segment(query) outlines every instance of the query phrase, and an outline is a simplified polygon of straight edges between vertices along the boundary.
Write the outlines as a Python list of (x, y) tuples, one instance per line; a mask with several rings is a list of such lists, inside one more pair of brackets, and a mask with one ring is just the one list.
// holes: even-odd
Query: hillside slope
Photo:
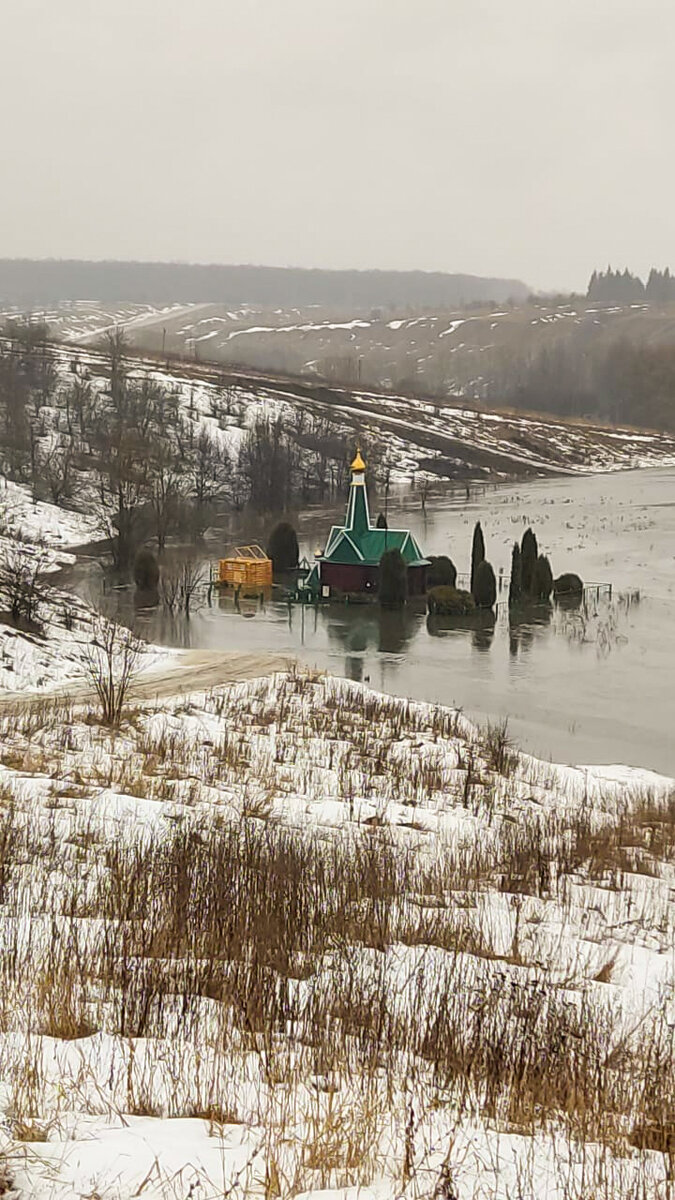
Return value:
[(174, 305), (153, 312), (149, 306), (70, 304), (44, 310), (54, 335), (81, 343), (96, 345), (105, 329), (121, 323), (138, 351), (323, 378), (330, 381), (448, 398), (456, 395), (493, 406), (585, 417), (666, 429), (675, 429), (675, 304), (596, 305), (578, 298), (572, 304), (535, 303), (460, 307), (441, 305), (290, 307), (231, 306), (220, 304)]
[[(316, 453), (316, 438), (329, 432), (351, 445), (360, 440), (378, 449), (396, 475), (408, 480), (420, 471), (445, 479), (506, 478), (562, 472), (606, 471), (675, 463), (675, 436), (528, 415), (508, 414), (463, 405), (459, 402), (426, 400), (410, 395), (368, 391), (360, 388), (332, 386), (260, 372), (230, 371), (204, 363), (159, 365), (157, 360), (138, 358), (131, 360), (140, 379), (148, 373), (153, 381), (180, 399), (181, 408), (236, 452), (245, 434), (261, 416), (280, 416), (310, 453)], [(63, 371), (69, 371), (73, 361), (104, 384), (108, 368), (105, 354), (91, 350), (74, 351), (53, 349)]]

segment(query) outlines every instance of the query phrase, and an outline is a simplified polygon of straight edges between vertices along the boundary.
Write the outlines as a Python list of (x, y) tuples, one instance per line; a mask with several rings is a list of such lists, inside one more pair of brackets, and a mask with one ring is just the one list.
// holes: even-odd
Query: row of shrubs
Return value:
[[(443, 554), (431, 559), (427, 574), (427, 605), (430, 613), (457, 616), (467, 615), (477, 609), (492, 610), (496, 602), (497, 590), (495, 574), (492, 566), (485, 556), (485, 543), (480, 521), (474, 528), (471, 562), (470, 591), (457, 589), (457, 570), (451, 559)], [(583, 582), (577, 574), (565, 574), (554, 580), (549, 558), (539, 553), (536, 535), (529, 527), (524, 533), (521, 543), (513, 545), (508, 600), (510, 609), (524, 603), (547, 603), (552, 593), (559, 597), (582, 597)]]

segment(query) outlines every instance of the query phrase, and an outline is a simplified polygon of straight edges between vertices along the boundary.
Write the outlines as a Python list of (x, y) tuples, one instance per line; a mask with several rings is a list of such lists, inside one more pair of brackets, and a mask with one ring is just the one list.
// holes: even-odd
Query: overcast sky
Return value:
[(674, 266), (675, 4), (667, 0), (232, 0), (0, 0), (0, 79), (1, 123), (0, 256), (166, 259), (334, 267), (418, 268), (518, 277), (539, 288), (584, 286), (593, 266), (610, 262), (645, 272), (652, 263)]

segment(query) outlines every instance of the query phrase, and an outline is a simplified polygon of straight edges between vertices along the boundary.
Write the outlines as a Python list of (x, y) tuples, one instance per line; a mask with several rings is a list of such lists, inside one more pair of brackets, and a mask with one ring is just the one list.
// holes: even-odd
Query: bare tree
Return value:
[(59, 505), (62, 500), (72, 494), (72, 479), (73, 457), (71, 446), (67, 444), (61, 447), (52, 447), (42, 459), (38, 455), (38, 470), (43, 481), (47, 486), (51, 500), (55, 505)]
[(202, 507), (223, 489), (230, 465), (227, 450), (211, 437), (207, 429), (203, 428), (197, 437), (189, 472), (193, 495), (198, 506)]
[(179, 607), (181, 575), (180, 571), (172, 571), (162, 570), (160, 580), (160, 594), (162, 602), (167, 609), (172, 613)]
[(181, 481), (175, 460), (163, 446), (151, 465), (149, 473), (150, 480), (149, 484), (154, 528), (159, 553), (164, 550), (168, 536), (177, 523), (181, 497)]
[(119, 726), (130, 686), (138, 672), (141, 649), (140, 643), (127, 628), (112, 621), (107, 621), (101, 618), (95, 622), (91, 639), (84, 651), (84, 666), (99, 701), (102, 722), (115, 728)]
[(163, 603), (172, 613), (176, 610), (181, 611), (189, 618), (190, 612), (201, 589), (204, 581), (202, 567), (198, 562), (189, 560), (184, 562), (178, 570), (171, 572), (163, 571), (160, 583), (160, 591)]

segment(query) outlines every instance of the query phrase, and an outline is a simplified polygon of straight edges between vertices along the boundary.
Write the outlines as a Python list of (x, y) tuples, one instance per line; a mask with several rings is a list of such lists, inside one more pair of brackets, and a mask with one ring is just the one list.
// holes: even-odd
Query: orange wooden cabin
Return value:
[(273, 566), (272, 561), (258, 544), (235, 547), (230, 555), (219, 560), (218, 571), (218, 583), (227, 586), (238, 587), (242, 586), (271, 587), (273, 580)]

